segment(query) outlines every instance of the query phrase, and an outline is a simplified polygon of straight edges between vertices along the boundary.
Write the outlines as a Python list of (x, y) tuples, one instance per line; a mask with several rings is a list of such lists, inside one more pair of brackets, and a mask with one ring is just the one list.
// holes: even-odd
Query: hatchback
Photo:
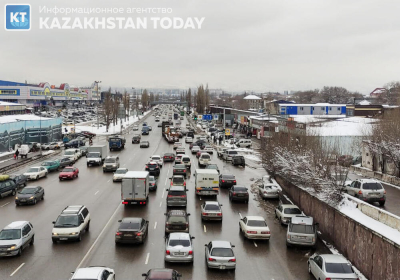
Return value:
[(154, 191), (157, 190), (157, 181), (155, 177), (153, 176), (149, 176), (149, 189), (150, 191)]
[(206, 201), (202, 204), (201, 205), (201, 217), (202, 221), (205, 220), (218, 220), (222, 221), (223, 215), (222, 216), (222, 211), (221, 207), (223, 205), (218, 203), (220, 202), (215, 201)]
[(166, 162), (174, 162), (175, 158), (175, 154), (171, 153), (165, 153), (163, 157), (163, 161)]
[(168, 189), (165, 189), (168, 191), (167, 198), (167, 207), (177, 206), (186, 207), (187, 203), (187, 197), (186, 192), (187, 190), (185, 186), (172, 186)]
[(36, 204), (38, 200), (43, 200), (44, 198), (44, 190), (42, 187), (38, 186), (28, 186), (24, 188), (19, 192), (18, 192), (15, 198), (15, 202), (16, 206), (18, 206), (24, 204)]
[(175, 175), (170, 178), (171, 180), (171, 181), (170, 185), (173, 186), (186, 186), (186, 184), (185, 179), (183, 175)]
[(80, 268), (76, 270), (70, 280), (115, 280), (115, 273), (113, 269), (104, 267), (96, 267), (93, 266), (85, 268)]
[(212, 268), (224, 270), (227, 269), (236, 269), (236, 260), (235, 255), (233, 251), (234, 245), (227, 241), (212, 241), (205, 245), (205, 257), (207, 266), (209, 269)]
[(140, 148), (149, 148), (150, 144), (149, 141), (141, 141), (140, 144)]
[(188, 233), (182, 233), (172, 232), (166, 239), (165, 262), (193, 262), (193, 252), (194, 250), (192, 244), (193, 237)]
[(185, 164), (175, 164), (173, 167), (173, 175), (181, 175), (185, 177), (186, 179), (187, 175), (187, 171), (186, 166)]
[(351, 183), (351, 185), (345, 187), (347, 193), (356, 197), (364, 201), (372, 203), (373, 202), (378, 202), (380, 206), (384, 206), (386, 199), (386, 192), (381, 183), (375, 180), (371, 179), (357, 179)]
[(149, 172), (150, 176), (151, 175), (159, 176), (160, 174), (160, 168), (157, 162), (150, 161), (147, 165), (146, 163), (145, 170)]
[(189, 219), (190, 213), (188, 213), (184, 210), (171, 210), (166, 213), (165, 214), (166, 218), (165, 229), (165, 233), (166, 235), (172, 232), (184, 232), (188, 233), (189, 231)]
[(117, 231), (115, 235), (115, 244), (128, 243), (141, 243), (143, 244), (148, 234), (148, 226), (149, 222), (142, 218), (134, 218), (128, 217), (118, 221), (120, 223)]

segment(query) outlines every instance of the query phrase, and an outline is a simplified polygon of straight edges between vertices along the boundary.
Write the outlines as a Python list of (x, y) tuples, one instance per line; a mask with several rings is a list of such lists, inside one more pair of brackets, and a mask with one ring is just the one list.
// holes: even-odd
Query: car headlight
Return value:
[(77, 232), (74, 232), (70, 233), (70, 235), (77, 235), (79, 233)]
[(18, 197), (16, 195), (15, 199), (18, 200)]
[(55, 236), (59, 235), (57, 234), (59, 233), (54, 233), (53, 231), (52, 235)]
[(28, 199), (34, 199), (36, 197), (32, 196)]
[(6, 250), (14, 250), (18, 247), (14, 246), (11, 246), (11, 247)]
[(104, 165), (103, 163), (103, 167), (106, 167), (105, 163)]

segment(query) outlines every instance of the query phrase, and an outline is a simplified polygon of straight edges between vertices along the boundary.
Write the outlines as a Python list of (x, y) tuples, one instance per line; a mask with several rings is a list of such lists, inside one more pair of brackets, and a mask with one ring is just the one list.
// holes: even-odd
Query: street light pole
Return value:
[(99, 129), (99, 117), (98, 113), (99, 99), (99, 83), (101, 83), (101, 81), (95, 81), (95, 82), (97, 85), (97, 99), (98, 103), (96, 107), (97, 123), (97, 129)]
[(223, 138), (225, 142), (226, 139), (226, 134), (225, 130), (226, 128), (225, 113), (225, 108), (224, 106), (223, 113), (223, 120), (224, 124), (223, 125), (224, 129), (224, 133)]
[(41, 115), (42, 111), (41, 113), (41, 107), (39, 112), (40, 120), (40, 145), (39, 150), (40, 148), (40, 155), (42, 155), (42, 146), (41, 148), (42, 140), (42, 135), (41, 131), (42, 133), (41, 126)]

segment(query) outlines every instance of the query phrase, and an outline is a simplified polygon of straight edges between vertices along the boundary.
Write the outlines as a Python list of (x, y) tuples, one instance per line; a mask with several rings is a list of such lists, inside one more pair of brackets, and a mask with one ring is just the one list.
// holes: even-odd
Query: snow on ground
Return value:
[(399, 231), (380, 222), (366, 215), (356, 208), (357, 204), (345, 198), (341, 203), (338, 208), (338, 210), (347, 216), (360, 223), (366, 227), (370, 229), (400, 245), (400, 236)]
[(19, 115), (7, 115), (1, 116), (0, 121), (0, 123), (5, 123), (16, 122), (19, 120), (23, 121), (28, 120), (46, 120), (55, 119), (53, 118), (43, 117), (37, 116), (33, 114), (23, 114)]

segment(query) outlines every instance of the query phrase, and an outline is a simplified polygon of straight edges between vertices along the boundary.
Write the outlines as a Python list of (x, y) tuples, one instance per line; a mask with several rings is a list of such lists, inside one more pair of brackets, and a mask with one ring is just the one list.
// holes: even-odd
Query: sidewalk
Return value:
[[(14, 157), (12, 157), (10, 158), (1, 160), (0, 163), (0, 168), (3, 168), (14, 164), (22, 161), (26, 161), (25, 157), (23, 160), (20, 156), (18, 159), (14, 159)], [(27, 158), (29, 159), (35, 156), (40, 155), (40, 151), (32, 153), (29, 153)]]

